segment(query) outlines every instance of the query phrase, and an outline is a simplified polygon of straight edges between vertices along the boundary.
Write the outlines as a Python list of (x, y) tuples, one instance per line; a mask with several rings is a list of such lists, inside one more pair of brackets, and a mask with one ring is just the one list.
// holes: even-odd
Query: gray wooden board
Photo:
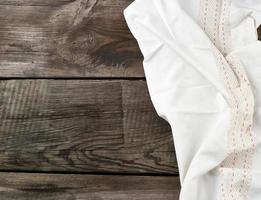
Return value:
[(25, 173), (0, 173), (0, 196), (1, 200), (178, 200), (179, 190), (179, 181), (177, 177), (169, 176), (131, 176), (89, 175), (77, 175), (55, 174), (41, 174), (33, 173), (35, 174)]
[(144, 77), (142, 65), (142, 56), (135, 40), (129, 31), (123, 16), (123, 10), (133, 1), (129, 0), (23, 0), (0, 0), (0, 77)]
[(67, 80), (37, 79), (35, 80), (0, 80), (0, 170), (41, 171), (50, 171), (55, 172), (62, 171), (116, 173), (155, 173), (178, 174), (177, 166), (171, 130), (168, 124), (156, 114), (150, 99), (145, 80)]

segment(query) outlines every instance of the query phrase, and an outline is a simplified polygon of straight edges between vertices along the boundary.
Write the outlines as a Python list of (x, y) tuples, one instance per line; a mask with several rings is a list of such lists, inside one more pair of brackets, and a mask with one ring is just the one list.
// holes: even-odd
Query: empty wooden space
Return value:
[(0, 189), (1, 199), (16, 200), (26, 200), (30, 199), (45, 200), (76, 200), (80, 199), (82, 200), (86, 199), (95, 200), (123, 200), (121, 199), (136, 200), (178, 200), (179, 191), (178, 182), (178, 178), (172, 177), (159, 177), (139, 176), (97, 175), (73, 175), (51, 174), (34, 174), (22, 173), (16, 174), (18, 173), (0, 173), (1, 179), (0, 178), (1, 190)]
[(1, 123), (0, 129), (1, 133), (0, 138), (1, 143), (0, 150), (0, 169), (5, 170), (35, 171), (84, 172), (121, 173), (152, 173), (177, 174), (177, 167), (172, 138), (169, 127), (166, 122), (158, 118), (150, 101), (145, 81), (113, 80), (39, 80), (3, 80), (0, 84), (1, 111), (0, 115)]
[(129, 31), (123, 16), (123, 9), (130, 4), (133, 0), (0, 0), (0, 7), (0, 169), (0, 200), (81, 200), (85, 199), (90, 200), (178, 200), (179, 180), (171, 129), (165, 121), (157, 116), (150, 99), (142, 66), (142, 56), (135, 40)]
[(122, 13), (123, 9), (129, 5), (133, 0), (0, 0), (0, 65), (2, 77), (144, 77), (141, 63), (143, 59), (136, 43), (128, 29)]

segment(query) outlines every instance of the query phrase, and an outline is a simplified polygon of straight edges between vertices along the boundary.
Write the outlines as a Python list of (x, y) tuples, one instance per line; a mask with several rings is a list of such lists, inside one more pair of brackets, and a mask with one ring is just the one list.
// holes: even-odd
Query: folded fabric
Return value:
[(260, 110), (261, 102), (261, 44), (258, 40), (257, 29), (261, 22), (261, 2), (254, 0), (136, 0), (124, 10), (124, 15), (130, 30), (136, 39), (144, 57), (143, 64), (145, 74), (151, 99), (159, 116), (168, 121), (171, 126), (179, 169), (181, 186), (180, 200), (261, 200), (261, 114)]

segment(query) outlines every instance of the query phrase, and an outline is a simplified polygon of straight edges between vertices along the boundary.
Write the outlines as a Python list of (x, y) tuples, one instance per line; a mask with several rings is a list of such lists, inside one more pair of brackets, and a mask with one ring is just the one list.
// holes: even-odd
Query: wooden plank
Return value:
[(158, 117), (151, 103), (147, 89), (146, 82), (142, 80), (102, 80), (98, 81), (92, 80), (68, 80), (35, 79), (31, 80), (0, 80), (0, 170), (45, 171), (62, 171), (117, 173), (157, 173), (178, 174), (178, 172), (170, 127), (164, 120)]
[(133, 0), (35, 0), (0, 0), (0, 76), (3, 77), (106, 77), (144, 77), (142, 65), (142, 57), (137, 44), (128, 29), (123, 16), (123, 9), (127, 7)]
[(101, 200), (174, 200), (178, 200), (179, 190), (180, 187), (178, 177), (142, 176), (113, 176), (105, 175), (107, 176), (97, 175), (79, 175), (35, 174), (13, 173), (0, 173), (0, 192), (1, 200), (48, 200)]

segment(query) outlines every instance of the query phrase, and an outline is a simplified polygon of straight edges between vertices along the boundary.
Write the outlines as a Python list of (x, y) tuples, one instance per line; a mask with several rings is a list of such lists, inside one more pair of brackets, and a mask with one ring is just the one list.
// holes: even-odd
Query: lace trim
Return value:
[(254, 109), (254, 98), (249, 81), (243, 66), (237, 56), (231, 53), (231, 38), (230, 17), (231, 0), (201, 0), (200, 5), (200, 24), (202, 28), (209, 37), (213, 43), (213, 51), (217, 58), (221, 76), (229, 92), (230, 97), (228, 100), (231, 107), (231, 115), (229, 131), (227, 135), (228, 139), (228, 150), (226, 159), (219, 165), (220, 175), (220, 200), (246, 200), (250, 182), (251, 182), (251, 171), (253, 156), (256, 144), (256, 139), (253, 133), (252, 129)]

